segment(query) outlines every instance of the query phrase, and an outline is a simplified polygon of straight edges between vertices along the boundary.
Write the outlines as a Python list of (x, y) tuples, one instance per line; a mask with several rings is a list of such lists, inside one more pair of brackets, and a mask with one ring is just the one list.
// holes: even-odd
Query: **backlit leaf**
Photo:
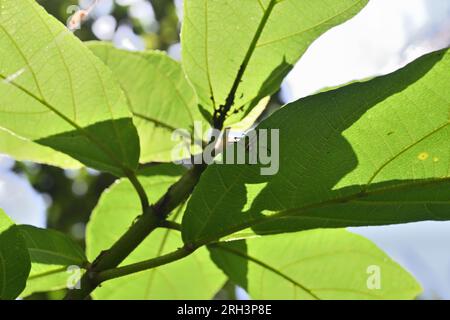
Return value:
[(421, 291), (420, 285), (415, 281), (413, 277), (368, 240), (362, 237), (343, 230), (314, 230), (298, 233), (260, 237), (246, 240), (246, 246), (243, 240), (235, 242), (224, 243), (210, 249), (216, 263), (239, 285), (246, 289), (253, 299), (357, 299), (414, 299)]
[(184, 20), (182, 34), (182, 51), (184, 68), (196, 89), (202, 106), (211, 112), (226, 102), (228, 97), (235, 101), (230, 114), (235, 111), (242, 117), (264, 97), (272, 94), (278, 89), (284, 77), (313, 41), (326, 31), (352, 17), (366, 4), (368, 0), (320, 0), (308, 1), (286, 0), (184, 0)]
[[(225, 278), (218, 268), (210, 260), (206, 249), (202, 248), (187, 258), (158, 268), (107, 281), (94, 291), (93, 295), (94, 299), (137, 299), (141, 300), (154, 299), (210, 299), (218, 291), (225, 281)], [(127, 229), (141, 212), (138, 199), (132, 187), (128, 181), (122, 181), (108, 190), (102, 197), (92, 216), (88, 226), (87, 237), (87, 253), (89, 258), (93, 259), (103, 250), (108, 249)], [(173, 251), (182, 246), (180, 232), (157, 229), (144, 240), (121, 265), (125, 265), (142, 261)], [(151, 167), (145, 176), (139, 177), (153, 203), (179, 178), (182, 171), (173, 165)], [(165, 172), (160, 170), (165, 167)]]
[[(450, 94), (446, 87), (450, 80), (450, 51), (440, 51), (423, 57), (401, 70), (389, 75), (305, 98), (282, 108), (261, 124), (258, 129), (279, 129), (279, 159), (274, 155), (272, 164), (279, 171), (273, 175), (261, 175), (260, 169), (269, 165), (213, 165), (207, 169), (189, 202), (183, 222), (184, 241), (188, 242), (203, 243), (252, 226), (253, 230), (260, 234), (288, 232), (317, 228), (392, 224), (426, 220), (450, 220), (450, 194), (446, 191), (450, 184), (449, 167), (450, 160), (449, 145), (450, 128), (449, 114)], [(277, 150), (272, 143), (272, 151)]]
[[(0, 0), (0, 94), (0, 126), (18, 136), (65, 153), (91, 167), (121, 176), (136, 169), (139, 156), (139, 140), (128, 109), (126, 99), (111, 73), (72, 33), (53, 17), (49, 15), (34, 0)], [(28, 156), (22, 152), (22, 157), (38, 161), (47, 162), (44, 155), (36, 155), (36, 149)]]

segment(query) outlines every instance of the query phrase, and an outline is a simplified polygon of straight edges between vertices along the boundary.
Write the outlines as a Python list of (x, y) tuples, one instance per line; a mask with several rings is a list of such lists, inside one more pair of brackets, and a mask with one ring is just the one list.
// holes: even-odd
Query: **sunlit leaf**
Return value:
[(31, 226), (23, 225), (17, 227), (26, 242), (27, 249), (30, 255), (32, 266), (25, 290), (21, 295), (26, 296), (34, 292), (39, 292), (55, 290), (67, 287), (72, 273), (70, 267), (78, 268), (81, 275), (81, 269), (86, 266), (87, 260), (83, 251), (76, 243), (67, 236), (57, 231), (46, 229), (42, 229)]
[[(136, 130), (132, 122), (125, 97), (110, 71), (66, 28), (54, 18), (49, 15), (33, 0), (0, 0), (0, 85), (0, 126), (18, 136), (65, 153), (91, 167), (120, 175), (126, 175), (126, 172), (135, 170), (139, 156), (139, 143)], [(28, 156), (21, 147), (19, 157), (42, 162), (51, 162), (46, 159), (46, 154), (37, 154), (35, 147)], [(9, 150), (14, 157), (16, 152), (14, 148)]]
[[(208, 252), (204, 247), (185, 259), (157, 268), (105, 282), (93, 292), (93, 297), (97, 299), (209, 299), (218, 291), (225, 281), (225, 278), (218, 268), (209, 260)], [(90, 220), (87, 233), (87, 253), (89, 258), (94, 258), (103, 250), (108, 249), (129, 227), (141, 212), (138, 199), (131, 185), (126, 181), (121, 181), (110, 189), (103, 195)], [(157, 229), (124, 261), (122, 265), (143, 261), (173, 251), (182, 246), (180, 232)], [(156, 166), (148, 169), (147, 176), (141, 176), (140, 179), (152, 201), (156, 201), (179, 177), (181, 169), (168, 164), (168, 166)]]
[(7, 154), (19, 161), (29, 161), (56, 166), (68, 169), (74, 169), (79, 168), (82, 166), (79, 162), (68, 156), (53, 149), (38, 144), (26, 139), (18, 137), (6, 131), (0, 129), (0, 153)]
[(95, 42), (89, 43), (89, 48), (110, 67), (126, 94), (139, 133), (141, 144), (141, 163), (154, 161), (167, 162), (180, 160), (172, 151), (180, 142), (172, 137), (176, 129), (183, 129), (192, 137), (196, 121), (201, 128), (205, 121), (199, 110), (197, 98), (194, 90), (188, 82), (180, 64), (161, 52), (154, 51), (148, 52), (130, 52), (117, 49), (111, 45)]
[(210, 248), (212, 256), (218, 265), (239, 285), (246, 289), (254, 299), (394, 299), (414, 299), (421, 291), (420, 285), (415, 281), (413, 277), (368, 240), (362, 237), (343, 230), (315, 230), (305, 232), (281, 235), (268, 236), (234, 242), (225, 243)]
[(234, 100), (234, 106), (230, 113), (237, 112), (243, 117), (260, 99), (273, 93), (278, 89), (284, 77), (313, 41), (326, 31), (352, 17), (366, 4), (368, 0), (319, 0), (309, 1), (287, 0), (185, 0), (184, 5), (184, 20), (182, 34), (182, 44), (183, 64), (188, 75), (196, 89), (203, 107), (211, 112), (226, 102), (227, 98)]
[(279, 141), (270, 146), (274, 152), (279, 144), (279, 157), (273, 156), (274, 175), (261, 175), (260, 169), (269, 165), (213, 165), (207, 169), (189, 202), (183, 223), (184, 241), (189, 242), (203, 242), (224, 236), (251, 226), (259, 234), (276, 233), (317, 228), (392, 224), (425, 220), (449, 220), (450, 196), (446, 190), (450, 184), (449, 167), (450, 126), (449, 113), (450, 94), (446, 87), (449, 80), (450, 52), (441, 51), (425, 56), (398, 72), (363, 83), (356, 83), (343, 88), (302, 99), (281, 109), (260, 125), (258, 129), (279, 129)]

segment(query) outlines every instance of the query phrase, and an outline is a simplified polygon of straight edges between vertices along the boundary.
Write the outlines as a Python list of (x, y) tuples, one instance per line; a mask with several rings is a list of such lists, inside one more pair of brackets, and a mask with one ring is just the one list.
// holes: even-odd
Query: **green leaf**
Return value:
[(230, 128), (232, 131), (241, 132), (243, 133), (247, 131), (252, 128), (252, 126), (256, 124), (259, 118), (266, 115), (262, 115), (269, 109), (270, 98), (269, 96), (260, 100), (260, 101), (243, 119), (238, 122), (233, 122), (233, 118), (229, 118), (230, 121), (226, 121), (226, 127)]
[[(234, 251), (247, 254), (248, 250), (247, 244), (245, 240), (239, 240), (237, 241), (232, 241), (221, 243), (220, 246), (215, 244), (208, 246), (210, 254), (211, 260), (228, 276), (232, 283), (236, 284), (245, 289), (248, 289), (248, 259), (243, 259), (241, 255), (233, 254), (229, 253)], [(224, 249), (230, 250), (226, 252)]]
[(16, 136), (0, 128), (0, 153), (8, 154), (18, 161), (31, 161), (39, 163), (61, 167), (67, 169), (77, 169), (81, 167), (80, 163), (72, 158), (62, 153), (56, 151), (52, 149), (25, 139)]
[[(362, 237), (343, 230), (314, 230), (299, 233), (261, 237), (246, 240), (247, 245), (241, 243), (239, 246), (233, 242), (220, 244), (210, 248), (212, 256), (225, 273), (238, 284), (247, 290), (253, 299), (396, 299), (414, 299), (421, 291), (420, 285), (415, 281), (413, 277), (368, 240)], [(242, 277), (242, 270), (247, 270), (246, 277)], [(225, 259), (228, 263), (224, 264)]]
[(22, 291), (25, 287), (26, 281), (30, 271), (31, 265), (30, 259), (25, 242), (20, 233), (7, 215), (0, 209), (0, 300), (4, 300), (15, 299)]
[[(209, 259), (208, 251), (204, 248), (197, 251), (192, 255), (182, 260), (164, 266), (105, 282), (93, 292), (93, 298), (99, 299), (209, 299), (218, 291), (225, 281), (225, 277)], [(92, 216), (88, 226), (87, 235), (87, 253), (89, 258), (93, 259), (103, 250), (108, 249), (129, 227), (141, 212), (138, 199), (129, 182), (124, 180), (110, 188), (102, 197)], [(148, 236), (145, 240), (121, 265), (125, 265), (142, 261), (173, 251), (182, 246), (180, 232), (157, 229)], [(148, 193), (151, 202), (155, 201), (179, 178), (181, 169), (173, 165), (161, 165), (147, 169), (147, 176), (140, 176), (139, 179)]]
[(321, 0), (309, 1), (287, 0), (185, 0), (184, 5), (184, 20), (182, 32), (183, 65), (199, 96), (201, 105), (206, 109), (211, 110), (225, 104), (228, 97), (235, 101), (232, 111), (241, 110), (240, 117), (244, 116), (260, 99), (273, 93), (278, 89), (283, 78), (315, 39), (328, 30), (352, 17), (366, 4), (368, 0)]
[(17, 227), (25, 240), (31, 259), (32, 266), (25, 290), (20, 296), (27, 296), (35, 292), (40, 292), (56, 290), (66, 288), (70, 274), (67, 267), (76, 267), (81, 269), (86, 266), (87, 260), (83, 250), (72, 240), (64, 234), (54, 230), (42, 229), (31, 226), (22, 225)]
[[(12, 0), (0, 0), (0, 54), (2, 58), (0, 63), (0, 126), (18, 136), (52, 148), (67, 154), (88, 166), (121, 176), (136, 169), (139, 156), (139, 140), (128, 109), (126, 99), (109, 69), (97, 58), (67, 29), (54, 18), (49, 15), (33, 0), (16, 1)], [(45, 154), (37, 156), (34, 148), (28, 157), (45, 162)]]
[(91, 42), (89, 47), (104, 63), (110, 67), (126, 94), (141, 141), (141, 154), (140, 161), (144, 163), (153, 161), (162, 162), (168, 162), (182, 160), (172, 155), (172, 151), (179, 141), (171, 139), (173, 132), (178, 129), (185, 129), (192, 137), (194, 130), (194, 122), (197, 121), (201, 125), (204, 120), (199, 110), (196, 94), (194, 90), (187, 80), (180, 64), (169, 57), (165, 53), (156, 51), (146, 52), (132, 52), (116, 49), (112, 45), (98, 42)]
[[(450, 194), (446, 191), (450, 185), (449, 167), (450, 125), (449, 116), (450, 94), (445, 85), (450, 82), (450, 51), (440, 51), (426, 56), (393, 74), (302, 99), (279, 110), (260, 125), (257, 129), (279, 129), (279, 172), (271, 176), (261, 176), (261, 165), (213, 165), (206, 170), (191, 198), (183, 222), (183, 237), (186, 242), (204, 243), (249, 227), (259, 234), (276, 233), (317, 228), (392, 224), (428, 220), (450, 220)], [(277, 144), (271, 144), (273, 152)]]

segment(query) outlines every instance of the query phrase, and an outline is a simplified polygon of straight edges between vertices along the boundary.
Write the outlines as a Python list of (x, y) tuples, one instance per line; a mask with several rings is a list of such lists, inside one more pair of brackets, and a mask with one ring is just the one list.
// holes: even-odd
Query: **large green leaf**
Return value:
[[(67, 154), (89, 166), (124, 176), (124, 171), (135, 170), (139, 156), (139, 143), (137, 133), (128, 110), (126, 99), (109, 69), (57, 20), (49, 15), (34, 0), (0, 0), (0, 80), (0, 126), (16, 135), (52, 148)], [(34, 150), (30, 157), (34, 160), (45, 162), (45, 155), (36, 155)]]
[(120, 83), (128, 99), (140, 137), (141, 145), (141, 162), (149, 162), (153, 161), (166, 162), (181, 160), (172, 154), (172, 149), (181, 142), (172, 139), (173, 132), (178, 129), (184, 129), (192, 135), (194, 131), (194, 122), (197, 121), (201, 125), (204, 121), (199, 109), (196, 95), (194, 90), (187, 80), (180, 64), (161, 52), (154, 51), (148, 52), (132, 52), (116, 49), (111, 45), (103, 43), (94, 42), (89, 44), (89, 48), (109, 66)]
[(450, 80), (450, 51), (440, 51), (426, 56), (393, 74), (302, 99), (281, 109), (260, 125), (258, 129), (269, 128), (279, 129), (279, 172), (271, 176), (261, 176), (261, 165), (213, 165), (206, 170), (189, 203), (183, 222), (184, 241), (189, 242), (205, 242), (254, 225), (253, 230), (261, 234), (303, 230), (312, 228), (391, 224), (427, 220), (450, 220), (450, 194), (446, 191), (450, 186), (449, 163), (450, 132), (449, 119), (450, 92), (446, 87)]
[[(225, 281), (225, 278), (218, 268), (210, 261), (207, 251), (203, 248), (183, 260), (143, 272), (105, 282), (93, 292), (93, 297), (97, 299), (209, 299), (218, 291)], [(89, 258), (93, 259), (103, 250), (108, 249), (127, 229), (141, 212), (138, 199), (128, 181), (122, 181), (108, 190), (102, 197), (92, 216), (88, 226), (87, 235), (87, 253)], [(143, 261), (173, 251), (182, 246), (180, 232), (157, 229), (124, 261), (122, 265)], [(179, 176), (181, 170), (171, 165), (165, 167), (158, 166), (148, 169), (146, 177), (139, 177), (146, 190), (152, 202), (158, 199)], [(167, 168), (163, 172), (161, 168)]]
[[(293, 234), (269, 236), (246, 240), (247, 246), (243, 240), (235, 242), (225, 243), (210, 248), (213, 259), (231, 278), (248, 291), (251, 297), (255, 299), (414, 299), (422, 290), (414, 278), (367, 239), (343, 230), (314, 230)], [(244, 276), (242, 270), (247, 270)]]
[(0, 300), (15, 299), (22, 291), (25, 287), (26, 281), (30, 271), (31, 265), (30, 259), (24, 239), (13, 223), (5, 213), (0, 208)]
[(368, 0), (321, 0), (309, 1), (287, 0), (184, 0), (184, 20), (182, 32), (182, 43), (183, 65), (198, 93), (201, 105), (209, 110), (225, 104), (228, 97), (235, 101), (232, 111), (239, 110), (243, 107), (245, 112), (240, 112), (240, 116), (244, 115), (258, 100), (273, 93), (278, 89), (282, 79), (315, 39), (329, 29), (352, 17), (366, 4)]
[(76, 267), (81, 269), (86, 266), (87, 260), (83, 251), (75, 242), (65, 235), (57, 231), (37, 228), (32, 226), (22, 225), (17, 227), (25, 240), (26, 244), (31, 260), (32, 266), (25, 290), (20, 296), (26, 296), (34, 292), (39, 292), (55, 290), (63, 288), (67, 286), (70, 275), (68, 272), (68, 267)]

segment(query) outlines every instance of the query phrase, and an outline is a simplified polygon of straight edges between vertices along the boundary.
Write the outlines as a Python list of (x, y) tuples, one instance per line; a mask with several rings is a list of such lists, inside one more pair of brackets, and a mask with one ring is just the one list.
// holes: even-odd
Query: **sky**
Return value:
[(47, 205), (44, 196), (36, 192), (32, 187), (26, 177), (17, 174), (11, 171), (15, 161), (8, 157), (0, 155), (0, 208), (4, 210), (17, 224), (29, 224), (41, 227), (46, 227), (46, 215)]
[(286, 103), (314, 93), (321, 89), (341, 85), (352, 81), (389, 73), (401, 67), (428, 52), (447, 47), (450, 43), (450, 0), (370, 0), (367, 6), (357, 15), (352, 19), (341, 25), (332, 29), (314, 42), (286, 79), (282, 97)]
[[(324, 88), (342, 85), (351, 81), (364, 79), (392, 72), (424, 54), (450, 45), (450, 0), (370, 0), (369, 4), (357, 16), (340, 26), (334, 28), (314, 42), (286, 79), (283, 85), (281, 96), (286, 103), (311, 94)], [(421, 283), (424, 289), (423, 299), (450, 299), (450, 223), (436, 222), (422, 222), (405, 225), (363, 228), (351, 228), (352, 231), (362, 234), (376, 243), (394, 259), (410, 271)], [(46, 225), (46, 207), (45, 196), (37, 193), (25, 178), (11, 171), (14, 161), (0, 155), (0, 207), (18, 223), (30, 224), (42, 227)], [(113, 41), (117, 47), (132, 50), (143, 50), (144, 42), (126, 25), (120, 25), (110, 14), (114, 0), (102, 0), (100, 5), (94, 12), (93, 32), (100, 39)], [(129, 6), (129, 14), (142, 21), (151, 30), (158, 27), (155, 23), (153, 8), (147, 0), (115, 0), (120, 4)], [(171, 55), (179, 59), (179, 45), (175, 44), (171, 50)], [(81, 5), (89, 5), (89, 0), (80, 0)], [(180, 12), (180, 1), (176, 0)]]

